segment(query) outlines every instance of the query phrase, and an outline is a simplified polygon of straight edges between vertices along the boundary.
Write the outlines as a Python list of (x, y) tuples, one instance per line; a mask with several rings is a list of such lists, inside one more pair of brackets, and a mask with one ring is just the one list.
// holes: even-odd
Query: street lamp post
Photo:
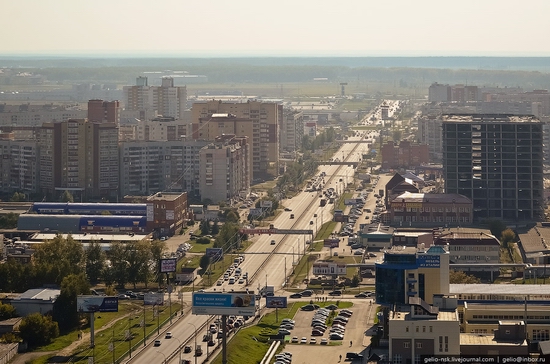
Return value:
[(178, 348), (179, 356), (179, 360), (178, 364), (181, 364), (182, 358), (181, 360), (181, 355), (182, 345), (181, 341), (177, 338), (173, 336), (172, 337), (178, 341)]
[[(195, 354), (195, 364), (197, 364), (197, 355), (196, 351), (197, 347), (197, 329), (195, 325), (191, 323), (188, 323), (188, 324), (193, 326), (194, 328), (194, 336)], [(180, 362), (181, 364), (181, 361)]]

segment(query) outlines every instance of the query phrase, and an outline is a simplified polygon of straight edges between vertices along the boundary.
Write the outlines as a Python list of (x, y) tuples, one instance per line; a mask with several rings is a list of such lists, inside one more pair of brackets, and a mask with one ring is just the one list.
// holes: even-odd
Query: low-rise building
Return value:
[(30, 289), (15, 298), (11, 299), (8, 303), (15, 307), (17, 314), (23, 317), (27, 316), (33, 313), (39, 313), (43, 315), (52, 312), (54, 304), (60, 294), (60, 289), (44, 288), (37, 288), (35, 289)]

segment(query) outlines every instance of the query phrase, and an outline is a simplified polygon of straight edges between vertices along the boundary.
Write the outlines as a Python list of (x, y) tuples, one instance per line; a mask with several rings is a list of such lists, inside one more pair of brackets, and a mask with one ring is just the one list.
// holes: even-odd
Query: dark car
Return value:
[(311, 290), (305, 290), (299, 293), (303, 296), (301, 297), (308, 297), (312, 296), (314, 292)]
[(292, 211), (292, 209), (291, 209), (287, 207), (288, 208), (283, 209), (286, 211)]
[(372, 295), (365, 293), (362, 293), (355, 295), (355, 298), (368, 298)]
[(311, 335), (314, 336), (322, 336), (324, 335), (324, 331), (320, 330), (312, 330), (312, 331)]
[(329, 292), (328, 295), (331, 296), (340, 296), (342, 295), (342, 291), (338, 290), (336, 290)]
[(192, 347), (190, 346), (185, 346), (183, 350), (184, 353), (190, 353), (192, 351)]
[(317, 307), (319, 306), (315, 307), (317, 305), (309, 304), (304, 306), (303, 307), (302, 305), (301, 310), (306, 311), (313, 311), (319, 308)]
[(289, 296), (291, 298), (302, 298), (302, 294), (298, 293), (295, 293)]
[(325, 308), (332, 311), (333, 310), (337, 310), (338, 308), (339, 307), (333, 304), (326, 306)]
[(346, 360), (350, 360), (361, 359), (363, 358), (363, 355), (358, 353), (348, 352), (346, 355)]
[(331, 335), (330, 333), (330, 337), (329, 335), (330, 340), (343, 340), (344, 337), (345, 336), (337, 333), (332, 333)]

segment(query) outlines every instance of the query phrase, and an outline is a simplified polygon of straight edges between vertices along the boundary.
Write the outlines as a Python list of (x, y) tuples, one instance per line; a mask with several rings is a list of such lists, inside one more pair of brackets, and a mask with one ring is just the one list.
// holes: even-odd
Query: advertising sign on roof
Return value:
[(419, 268), (439, 268), (440, 266), (440, 255), (422, 254), (418, 255), (416, 261)]

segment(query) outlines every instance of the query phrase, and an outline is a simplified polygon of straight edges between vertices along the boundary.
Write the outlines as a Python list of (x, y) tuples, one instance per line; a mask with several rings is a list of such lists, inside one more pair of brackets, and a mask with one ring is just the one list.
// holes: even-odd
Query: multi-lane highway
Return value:
[[(248, 289), (255, 290), (266, 285), (274, 286), (276, 291), (280, 291), (283, 287), (286, 278), (291, 271), (293, 259), (299, 260), (299, 254), (303, 255), (306, 240), (310, 240), (312, 236), (288, 235), (265, 235), (259, 237), (255, 243), (247, 250), (245, 259), (240, 266), (243, 273), (247, 272), (249, 276)], [(150, 344), (126, 362), (133, 363), (157, 363), (165, 361), (168, 363), (177, 363), (179, 359), (178, 350), (186, 343), (194, 347), (195, 339), (201, 344), (205, 356), (208, 347), (201, 339), (208, 326), (207, 320), (212, 320), (212, 316), (198, 316), (190, 314), (176, 321), (171, 327), (164, 330), (172, 333), (172, 339), (166, 339), (163, 333), (157, 338), (151, 338)], [(332, 220), (332, 204), (320, 205), (319, 191), (311, 192), (303, 191), (291, 199), (283, 201), (284, 206), (291, 210), (280, 214), (273, 222), (275, 228), (282, 229), (311, 229), (315, 231), (321, 228), (323, 223)], [(319, 167), (318, 174), (324, 172), (325, 188), (334, 187), (337, 192), (342, 192), (348, 183), (352, 183), (355, 170), (351, 165), (323, 165)], [(363, 145), (359, 143), (344, 143), (333, 157), (342, 161), (353, 162), (360, 160), (363, 149)], [(236, 283), (231, 285), (225, 280), (221, 286), (215, 286), (209, 290), (226, 291), (233, 289), (237, 291), (245, 289), (245, 284)], [(359, 136), (349, 138), (350, 142), (365, 139), (368, 134), (360, 132)], [(195, 359), (191, 354), (182, 354), (182, 358), (190, 360), (193, 364)], [(160, 340), (160, 346), (153, 346), (154, 339)], [(190, 294), (186, 294), (183, 301), (190, 302)], [(367, 114), (363, 120), (369, 120), (373, 114)], [(198, 337), (194, 335), (195, 331), (199, 332)]]

